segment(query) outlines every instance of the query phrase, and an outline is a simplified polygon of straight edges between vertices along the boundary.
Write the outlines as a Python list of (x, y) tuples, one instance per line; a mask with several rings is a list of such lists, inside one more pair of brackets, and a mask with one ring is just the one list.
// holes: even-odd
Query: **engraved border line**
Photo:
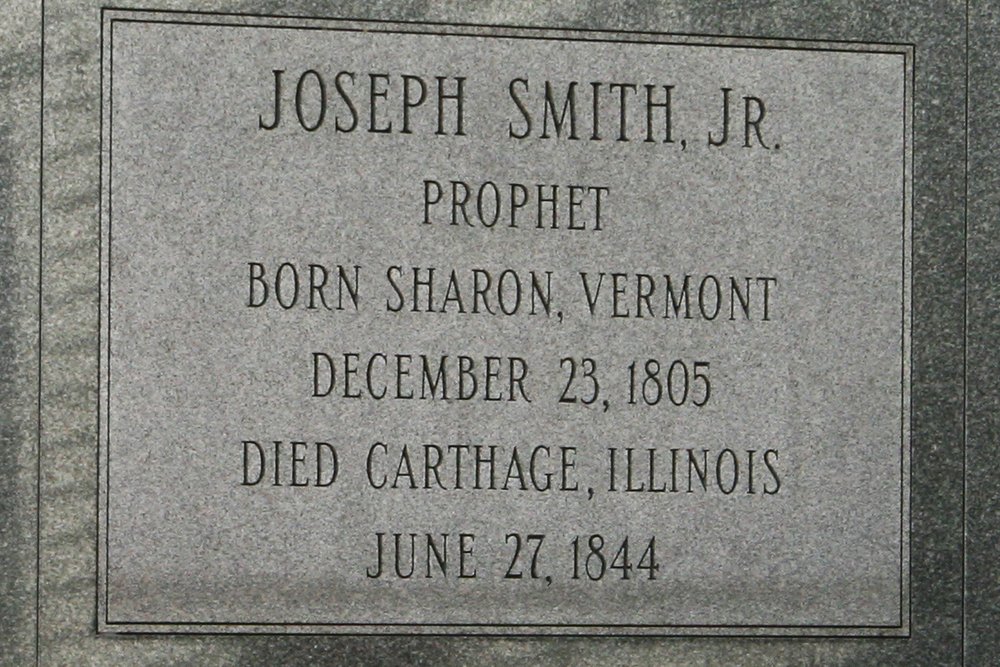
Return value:
[[(103, 134), (104, 114), (103, 110), (104, 92), (103, 78), (104, 48), (104, 25), (108, 23), (108, 115), (108, 175), (107, 216), (108, 247), (107, 286), (107, 335), (104, 340), (106, 352), (107, 382), (105, 433), (105, 452), (106, 464), (104, 472), (105, 491), (104, 504), (104, 547), (103, 560), (98, 554), (98, 566), (104, 560), (104, 627), (120, 634), (180, 634), (173, 631), (161, 631), (125, 628), (137, 626), (164, 627), (175, 626), (201, 627), (205, 626), (246, 628), (305, 627), (350, 629), (374, 627), (387, 628), (501, 628), (505, 629), (522, 628), (575, 628), (608, 629), (608, 632), (579, 634), (568, 633), (524, 632), (470, 633), (460, 631), (444, 633), (428, 632), (374, 632), (354, 631), (347, 633), (341, 631), (334, 634), (385, 636), (469, 636), (473, 637), (534, 636), (582, 636), (589, 637), (612, 636), (667, 636), (690, 637), (720, 637), (726, 634), (705, 634), (665, 633), (661, 635), (646, 633), (621, 633), (614, 630), (641, 629), (713, 629), (748, 630), (763, 629), (860, 630), (886, 630), (907, 628), (907, 635), (840, 635), (819, 633), (800, 635), (777, 633), (772, 634), (748, 633), (728, 635), (749, 639), (758, 638), (806, 639), (829, 638), (860, 639), (904, 639), (909, 637), (909, 628), (902, 623), (904, 596), (909, 599), (909, 585), (903, 587), (904, 570), (902, 557), (904, 516), (903, 507), (903, 488), (904, 466), (902, 444), (900, 458), (901, 463), (900, 478), (901, 487), (900, 542), (900, 622), (896, 624), (838, 625), (806, 624), (645, 624), (517, 623), (423, 623), (401, 622), (340, 623), (334, 622), (236, 622), (204, 621), (111, 621), (109, 613), (109, 588), (110, 478), (110, 399), (111, 349), (110, 345), (111, 329), (111, 253), (112, 189), (111, 182), (113, 158), (113, 36), (115, 23), (159, 24), (216, 27), (260, 28), (311, 31), (398, 34), (549, 41), (678, 46), (697, 46), (719, 48), (846, 53), (886, 55), (902, 55), (904, 64), (904, 84), (903, 107), (904, 118), (903, 149), (904, 166), (903, 205), (903, 231), (904, 245), (902, 294), (904, 314), (907, 294), (905, 243), (907, 228), (906, 176), (908, 171), (907, 134), (913, 129), (906, 117), (906, 109), (911, 94), (906, 69), (913, 76), (913, 60), (915, 45), (911, 43), (895, 42), (870, 42), (846, 40), (829, 41), (794, 38), (782, 38), (718, 35), (698, 33), (662, 33), (650, 31), (586, 29), (490, 24), (354, 19), (335, 19), (328, 17), (258, 14), (237, 14), (217, 12), (173, 10), (152, 10), (137, 8), (113, 7), (101, 7), (101, 15), (101, 166), (101, 203), (103, 212), (104, 201), (103, 180)], [(201, 16), (220, 18), (232, 18), (274, 20), (314, 21), (327, 22), (336, 21), (376, 25), (375, 30), (343, 25), (312, 26), (265, 23), (184, 20), (178, 19), (130, 18), (119, 16), (107, 16), (114, 13), (146, 13), (156, 15)], [(581, 35), (563, 35), (488, 34), (481, 32), (451, 32), (387, 27), (404, 25), (423, 28), (446, 27), (480, 30), (486, 29), (520, 31), (552, 31), (577, 33)], [(195, 631), (199, 634), (214, 635), (252, 634), (257, 635), (315, 635), (321, 633), (311, 632), (281, 632), (227, 631), (209, 632)], [(684, 37), (731, 40), (727, 43), (709, 42), (703, 43), (669, 39), (673, 37)], [(642, 35), (662, 38), (645, 40), (616, 38), (610, 35)], [(100, 276), (104, 277), (103, 252), (103, 238), (104, 230), (102, 224), (100, 248), (102, 262)], [(745, 44), (742, 40), (766, 40), (776, 44)], [(901, 382), (905, 385), (906, 368), (901, 363)], [(904, 410), (905, 386), (901, 386), (901, 403)], [(909, 350), (912, 364), (912, 332), (911, 328)], [(883, 49), (861, 48), (865, 46), (887, 47)], [(912, 366), (910, 372), (910, 388), (912, 393)], [(602, 38), (584, 35), (608, 35)], [(100, 589), (96, 605), (100, 607)], [(902, 335), (907, 333), (904, 320)], [(100, 428), (100, 410), (98, 410), (98, 427)], [(912, 431), (910, 437), (910, 450), (912, 453)], [(849, 45), (855, 45), (860, 48), (845, 48)], [(99, 315), (103, 319), (103, 310), (99, 310)], [(909, 522), (912, 528), (912, 511)], [(814, 46), (818, 43), (830, 46)], [(907, 350), (903, 348), (904, 360)], [(909, 416), (912, 423), (912, 408)], [(912, 603), (909, 611), (912, 618)], [(101, 474), (97, 477), (99, 486)], [(908, 549), (910, 540), (906, 540)], [(99, 378), (101, 366), (99, 361)]]

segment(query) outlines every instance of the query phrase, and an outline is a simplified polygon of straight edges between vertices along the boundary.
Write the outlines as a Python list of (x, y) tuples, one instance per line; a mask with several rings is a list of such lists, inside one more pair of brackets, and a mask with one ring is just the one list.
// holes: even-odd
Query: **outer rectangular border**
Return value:
[[(910, 546), (912, 527), (910, 494), (912, 363), (913, 101), (915, 45), (910, 43), (760, 38), (687, 33), (569, 29), (465, 23), (333, 19), (317, 17), (101, 7), (100, 266), (98, 348), (97, 558), (96, 589), (97, 632), (102, 633), (135, 634), (234, 634), (279, 635), (310, 634), (472, 636), (630, 636), (824, 638), (851, 638), (910, 637), (912, 612), (910, 584)], [(372, 32), (582, 42), (700, 46), (724, 48), (850, 52), (903, 56), (904, 107), (903, 120), (902, 221), (900, 503), (900, 608), (898, 625), (769, 625), (539, 624), (439, 623), (197, 622), (145, 622), (109, 620), (108, 565), (110, 436), (107, 426), (110, 407), (111, 228), (112, 220), (111, 196), (113, 55), (113, 27), (118, 22), (352, 32)]]

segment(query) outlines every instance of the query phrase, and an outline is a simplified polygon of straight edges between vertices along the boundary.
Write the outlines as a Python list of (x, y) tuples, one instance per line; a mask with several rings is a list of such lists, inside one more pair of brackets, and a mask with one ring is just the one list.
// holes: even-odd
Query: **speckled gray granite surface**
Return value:
[[(41, 475), (39, 663), (48, 665), (503, 664), (805, 665), (948, 665), (962, 662), (962, 432), (965, 6), (949, 2), (728, 3), (720, 2), (273, 3), (255, 2), (198, 3), (198, 9), (344, 17), (471, 22), (805, 38), (911, 42), (917, 45), (914, 170), (912, 558), (912, 633), (910, 639), (522, 639), (197, 636), (100, 637), (95, 634), (96, 358), (98, 254), (99, 2), (49, 2), (45, 4), (45, 165)], [(2, 263), (2, 343), (5, 381), (0, 393), (3, 433), (2, 555), (0, 660), (9, 665), (33, 664), (36, 644), (34, 495), (37, 304), (37, 141), (37, 5), (20, 2), (4, 17), (2, 79), (12, 111), (0, 124), (2, 251), (16, 260)], [(970, 545), (973, 610), (968, 664), (988, 664), (995, 656), (996, 570), (988, 568), (997, 521), (983, 492), (992, 489), (994, 423), (985, 409), (970, 420), (972, 477), (971, 528), (981, 533)], [(973, 146), (973, 192), (982, 195), (970, 212), (970, 266), (974, 343), (970, 348), (972, 395), (995, 406), (994, 358), (988, 327), (996, 296), (991, 157), (989, 142)], [(974, 3), (974, 48), (991, 55), (996, 28), (995, 9)], [(995, 71), (985, 56), (973, 75), (995, 99)], [(192, 9), (191, 2), (155, 2), (144, 7)], [(992, 109), (992, 98), (973, 95), (974, 108)]]
[(1000, 559), (997, 548), (1000, 543), (1000, 487), (997, 482), (1000, 463), (1000, 378), (998, 371), (998, 343), (1000, 328), (1000, 239), (998, 219), (1000, 206), (1000, 75), (996, 62), (1000, 38), (1000, 9), (995, 2), (974, 2), (970, 4), (969, 83), (969, 117), (968, 326), (967, 568), (966, 596), (968, 665), (988, 664), (1000, 654)]
[(0, 639), (0, 662), (13, 665), (31, 664), (34, 658), (35, 560), (35, 460), (37, 429), (38, 214), (40, 19), (38, 3), (14, 3), (0, 23), (0, 93), (5, 111), (0, 122), (0, 304), (0, 472)]

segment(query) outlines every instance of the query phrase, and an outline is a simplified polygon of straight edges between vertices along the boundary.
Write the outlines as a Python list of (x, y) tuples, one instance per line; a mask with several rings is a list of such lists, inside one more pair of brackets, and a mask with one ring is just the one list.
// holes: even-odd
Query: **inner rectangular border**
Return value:
[[(238, 634), (271, 635), (322, 634), (464, 636), (675, 636), (698, 637), (742, 636), (787, 638), (808, 637), (847, 638), (909, 637), (912, 617), (910, 582), (910, 535), (912, 527), (910, 496), (912, 361), (912, 165), (913, 99), (915, 45), (906, 42), (821, 41), (791, 38), (743, 37), (704, 34), (616, 31), (460, 23), (359, 20), (317, 17), (101, 7), (100, 247), (98, 357), (98, 474), (96, 592), (97, 633), (134, 634)], [(255, 621), (145, 621), (111, 620), (109, 593), (109, 517), (111, 440), (109, 431), (111, 358), (110, 352), (112, 227), (111, 176), (113, 125), (113, 39), (115, 23), (161, 24), (342, 32), (357, 32), (624, 44), (654, 44), (722, 48), (848, 52), (901, 56), (904, 90), (903, 121), (901, 302), (900, 449), (900, 590), (899, 623), (891, 625), (800, 625), (604, 624), (384, 623), (291, 622)]]

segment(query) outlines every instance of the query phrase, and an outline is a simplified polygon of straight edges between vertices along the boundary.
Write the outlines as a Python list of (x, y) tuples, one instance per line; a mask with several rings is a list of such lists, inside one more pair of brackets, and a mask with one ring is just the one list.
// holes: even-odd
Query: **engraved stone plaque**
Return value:
[(909, 487), (912, 48), (908, 45), (749, 39), (478, 26), (244, 17), (109, 10), (102, 12), (101, 289), (98, 618), (102, 632), (272, 632), (486, 634), (907, 635), (909, 631)]

